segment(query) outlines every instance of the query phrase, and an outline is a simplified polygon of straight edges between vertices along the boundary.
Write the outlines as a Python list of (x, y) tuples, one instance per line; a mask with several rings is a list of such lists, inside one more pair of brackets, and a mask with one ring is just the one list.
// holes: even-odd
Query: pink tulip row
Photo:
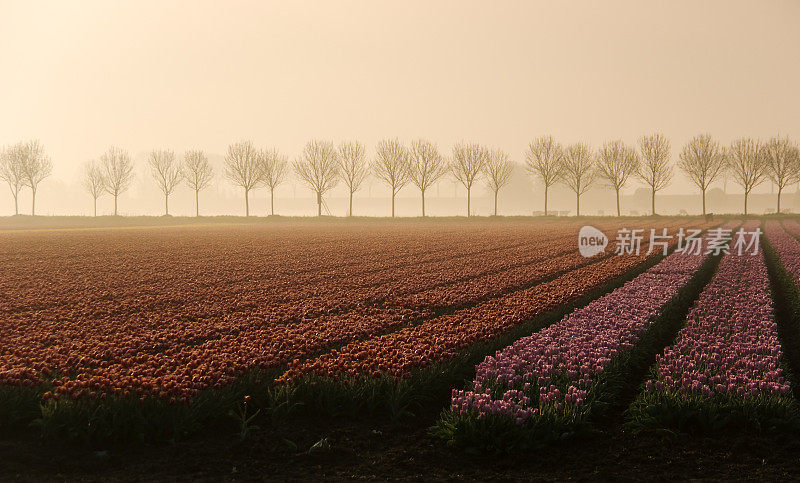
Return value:
[(477, 411), (478, 415), (497, 414), (508, 416), (520, 424), (531, 418), (545, 413), (556, 416), (574, 417), (585, 410), (587, 398), (595, 387), (599, 376), (617, 356), (631, 350), (667, 303), (691, 280), (703, 263), (705, 256), (673, 253), (656, 265), (623, 286), (566, 316), (559, 322), (530, 336), (521, 339), (484, 360), (478, 367), (472, 390), (453, 390), (451, 408), (455, 412)]
[(789, 221), (785, 223), (786, 231), (781, 227), (780, 221), (767, 221), (765, 231), (770, 244), (777, 253), (784, 268), (792, 275), (797, 278), (800, 278), (800, 242), (793, 236), (790, 233), (800, 234), (800, 227), (795, 221)]
[[(693, 396), (713, 397), (717, 395), (732, 395), (746, 399), (763, 394), (787, 394), (791, 390), (780, 366), (782, 352), (774, 316), (767, 268), (762, 254), (754, 255), (732, 253), (724, 256), (714, 277), (705, 289), (688, 315), (685, 327), (680, 331), (676, 343), (657, 356), (657, 372), (653, 379), (647, 381), (645, 391), (655, 391), (682, 398)], [(758, 221), (752, 221), (744, 229), (753, 231), (758, 225)]]
[[(785, 230), (791, 234), (800, 235), (800, 225), (797, 221), (793, 220), (786, 220), (782, 222)], [(779, 226), (779, 221), (769, 221), (768, 224), (775, 227)]]

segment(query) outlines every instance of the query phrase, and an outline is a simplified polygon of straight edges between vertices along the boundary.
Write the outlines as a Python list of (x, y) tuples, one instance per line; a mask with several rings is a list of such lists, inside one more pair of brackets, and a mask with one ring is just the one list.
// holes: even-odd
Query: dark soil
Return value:
[[(733, 480), (747, 479), (768, 480), (800, 479), (800, 436), (774, 435), (746, 435), (703, 437), (680, 434), (630, 434), (617, 425), (612, 430), (579, 437), (532, 452), (509, 455), (466, 454), (428, 436), (427, 430), (437, 416), (432, 414), (395, 423), (384, 420), (352, 422), (322, 421), (288, 423), (256, 431), (243, 441), (235, 434), (214, 435), (177, 443), (152, 446), (137, 445), (120, 448), (65, 447), (23, 435), (3, 436), (0, 440), (0, 478), (30, 480), (287, 480), (302, 481), (328, 479), (514, 479), (560, 480), (565, 479), (681, 480), (692, 479)], [(320, 449), (309, 450), (325, 437)]]

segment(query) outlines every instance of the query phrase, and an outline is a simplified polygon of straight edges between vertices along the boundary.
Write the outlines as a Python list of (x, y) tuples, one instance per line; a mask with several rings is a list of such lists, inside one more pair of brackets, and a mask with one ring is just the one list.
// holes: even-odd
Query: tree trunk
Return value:
[(114, 216), (116, 216), (118, 215), (117, 204), (118, 198), (118, 194), (115, 193), (114, 198)]
[(467, 190), (467, 217), (470, 217), (470, 213), (471, 195), (471, 187), (468, 187)]
[(34, 188), (32, 188), (32, 216), (35, 216), (35, 207), (36, 189)]
[(655, 189), (652, 190), (651, 201), (651, 209), (652, 215), (656, 216), (655, 215)]
[(425, 217), (425, 190), (423, 189), (421, 189), (422, 215), (422, 217)]
[(94, 197), (94, 217), (98, 216), (97, 215), (97, 197)]
[(747, 205), (749, 191), (745, 191), (744, 196), (744, 215), (747, 215)]
[(249, 190), (247, 189), (245, 189), (245, 193), (246, 211), (246, 217), (249, 217)]
[(165, 215), (168, 215), (168, 194), (165, 194)]
[(318, 217), (321, 217), (322, 213), (321, 209), (322, 203), (322, 198), (321, 193), (317, 193), (318, 209)]
[(391, 209), (391, 215), (393, 219), (395, 216), (395, 193), (393, 188), (392, 192)]
[(349, 198), (349, 216), (352, 217), (353, 215), (353, 209), (352, 211), (353, 205), (353, 193), (351, 190)]
[(617, 216), (620, 217), (621, 215), (620, 205), (619, 194), (619, 189), (616, 189), (616, 198), (617, 212)]
[(702, 189), (702, 212), (704, 217), (706, 214), (706, 204), (705, 193), (705, 189)]
[(494, 216), (497, 216), (497, 206), (498, 190), (495, 190), (494, 193)]
[(779, 214), (781, 213), (780, 202), (781, 200), (782, 186), (779, 186), (778, 188), (777, 199), (777, 214)]
[(549, 186), (545, 185), (544, 198), (544, 215), (547, 216), (548, 214), (548, 187)]
[(271, 188), (270, 191), (270, 205), (271, 215), (273, 215), (275, 214), (274, 209), (274, 188)]
[(199, 190), (197, 189), (195, 190), (196, 206), (196, 217), (199, 217)]
[(580, 194), (576, 193), (576, 216), (580, 216)]
[(15, 213), (15, 215), (19, 215), (18, 198), (18, 192), (19, 194), (18, 190), (14, 195)]

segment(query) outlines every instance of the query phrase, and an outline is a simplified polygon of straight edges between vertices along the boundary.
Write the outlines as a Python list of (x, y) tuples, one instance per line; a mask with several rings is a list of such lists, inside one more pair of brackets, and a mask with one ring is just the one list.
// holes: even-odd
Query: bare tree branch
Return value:
[(506, 185), (510, 181), (513, 170), (513, 164), (510, 160), (509, 155), (499, 149), (494, 149), (489, 152), (486, 163), (483, 169), (487, 187), (493, 192), (494, 198), (494, 216), (497, 216), (497, 203), (499, 190)]
[(425, 217), (425, 193), (433, 184), (448, 172), (448, 166), (444, 157), (439, 153), (437, 145), (425, 139), (419, 139), (411, 142), (411, 147), (408, 166), (410, 181), (421, 191), (422, 205), (422, 216)]
[(453, 155), (450, 166), (451, 173), (455, 179), (462, 183), (467, 190), (467, 217), (470, 217), (471, 189), (475, 181), (479, 178), (488, 159), (489, 153), (486, 148), (476, 143), (459, 143), (453, 147)]
[(101, 195), (105, 189), (104, 184), (104, 179), (102, 169), (96, 161), (92, 160), (85, 163), (83, 167), (83, 171), (82, 184), (84, 188), (93, 198), (94, 212), (94, 216), (97, 217), (97, 200)]
[(214, 175), (212, 167), (203, 151), (199, 150), (190, 150), (185, 152), (183, 162), (181, 166), (182, 177), (186, 182), (187, 186), (195, 192), (196, 210), (196, 216), (199, 216), (199, 192), (209, 186), (213, 180)]
[(313, 140), (307, 143), (300, 158), (293, 164), (296, 175), (309, 186), (317, 194), (318, 216), (322, 216), (323, 195), (337, 185), (339, 176), (338, 167), (338, 153), (333, 143), (328, 141)]
[(393, 140), (383, 140), (379, 142), (376, 151), (376, 156), (371, 166), (374, 176), (390, 186), (392, 193), (392, 217), (395, 217), (395, 198), (398, 192), (411, 180), (410, 171), (408, 167), (410, 154), (398, 139)]
[(101, 162), (104, 180), (103, 185), (106, 191), (114, 197), (114, 215), (118, 215), (118, 196), (128, 188), (133, 179), (133, 164), (129, 155), (126, 151), (112, 146), (108, 151), (101, 156)]
[(596, 165), (598, 176), (605, 181), (607, 185), (611, 187), (615, 190), (616, 196), (617, 216), (621, 215), (619, 194), (621, 190), (628, 181), (639, 169), (639, 160), (635, 149), (625, 145), (620, 139), (612, 142), (605, 143), (598, 152), (597, 157)]
[(703, 215), (706, 215), (706, 207), (705, 194), (709, 186), (724, 170), (726, 164), (724, 149), (706, 133), (692, 138), (684, 147), (680, 155), (678, 166), (701, 191)]
[(777, 200), (777, 212), (780, 213), (780, 202), (781, 194), (784, 188), (789, 185), (800, 180), (800, 154), (796, 145), (790, 141), (788, 137), (784, 138), (777, 137), (771, 139), (765, 146), (767, 169), (767, 175), (772, 182), (778, 187)]
[(40, 182), (52, 174), (52, 163), (48, 156), (44, 153), (44, 148), (38, 140), (34, 140), (28, 142), (23, 145), (23, 151), (24, 155), (22, 164), (23, 178), (24, 185), (32, 189), (32, 215), (35, 215), (35, 205), (37, 189)]
[(240, 187), (244, 190), (246, 209), (246, 216), (249, 216), (249, 192), (257, 186), (261, 181), (261, 171), (258, 165), (258, 154), (251, 141), (241, 141), (229, 146), (225, 160), (225, 177), (235, 185)]
[(369, 168), (366, 159), (366, 151), (364, 146), (355, 140), (350, 142), (343, 142), (339, 145), (338, 152), (338, 166), (339, 176), (346, 186), (349, 193), (349, 205), (348, 216), (352, 216), (353, 210), (353, 195), (360, 187), (369, 174)]
[(543, 136), (530, 143), (526, 155), (526, 169), (528, 173), (541, 179), (545, 188), (544, 195), (545, 199), (544, 204), (545, 217), (548, 213), (548, 193), (550, 186), (559, 181), (563, 173), (563, 149), (560, 144), (556, 143), (551, 136)]
[(274, 206), (274, 192), (278, 185), (285, 181), (288, 171), (288, 158), (276, 149), (260, 151), (258, 160), (263, 184), (270, 189), (270, 211), (271, 215), (275, 215)]
[(3, 179), (8, 185), (14, 198), (15, 210), (15, 215), (19, 215), (18, 197), (21, 190), (25, 185), (24, 179), (25, 175), (23, 167), (25, 162), (25, 147), (22, 142), (8, 148), (4, 148), (0, 155), (0, 179)]
[(168, 198), (181, 181), (181, 172), (180, 167), (175, 158), (174, 152), (170, 150), (154, 150), (149, 154), (148, 163), (153, 177), (157, 185), (165, 196), (165, 215), (169, 215), (168, 208)]
[(597, 176), (597, 172), (592, 157), (591, 149), (587, 144), (581, 143), (576, 143), (568, 146), (564, 152), (563, 165), (563, 170), (561, 176), (561, 182), (571, 189), (576, 195), (576, 214), (580, 217), (580, 196), (586, 192), (594, 182)]
[(762, 183), (766, 178), (767, 172), (766, 151), (760, 143), (751, 139), (742, 138), (732, 142), (727, 152), (726, 163), (727, 171), (736, 183), (742, 187), (744, 191), (744, 214), (747, 214), (748, 201), (748, 197), (752, 189)]
[(651, 188), (651, 206), (652, 214), (655, 215), (655, 196), (657, 192), (667, 187), (672, 180), (673, 170), (670, 164), (670, 142), (662, 135), (658, 133), (648, 136), (644, 136), (639, 139), (639, 146), (641, 154), (641, 161), (636, 175)]

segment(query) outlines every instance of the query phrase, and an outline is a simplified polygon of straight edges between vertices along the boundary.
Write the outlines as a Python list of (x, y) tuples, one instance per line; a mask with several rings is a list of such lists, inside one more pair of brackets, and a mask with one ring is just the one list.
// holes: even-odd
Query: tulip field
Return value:
[(614, 375), (623, 371), (632, 351), (658, 322), (668, 306), (692, 280), (708, 257), (675, 252), (628, 283), (543, 330), (521, 339), (485, 359), (477, 368), (477, 375), (468, 390), (452, 390), (451, 414), (442, 423), (442, 432), (454, 441), (472, 438), (485, 444), (492, 441), (492, 434), (503, 434), (505, 439), (495, 444), (513, 444), (507, 428), (512, 421), (526, 435), (556, 431), (578, 424), (587, 418), (596, 402), (602, 400), (603, 392), (612, 390)]
[[(644, 390), (632, 407), (632, 416), (639, 424), (677, 426), (692, 430), (714, 429), (727, 425), (754, 425), (779, 424), (796, 419), (798, 410), (782, 366), (783, 353), (777, 330), (766, 265), (763, 257), (731, 253), (724, 256), (716, 274), (699, 297), (675, 343), (658, 356), (651, 378), (646, 381)], [(778, 241), (781, 236), (774, 226), (768, 230)]]
[[(299, 424), (320, 417), (356, 420), (366, 415), (394, 421), (434, 414), (428, 425), (431, 439), (453, 447), (487, 451), (512, 451), (547, 444), (609, 426), (637, 432), (663, 429), (708, 434), (723, 431), (767, 431), (800, 427), (796, 380), (800, 335), (800, 223), (794, 220), (669, 218), (613, 219), (590, 220), (610, 241), (605, 253), (585, 258), (577, 250), (578, 232), (585, 223), (574, 220), (368, 223), (290, 222), (286, 223), (0, 232), (0, 428), (52, 438), (89, 441), (172, 440), (214, 429), (249, 434), (248, 425)], [(735, 249), (714, 251), (713, 233), (762, 230), (763, 250), (738, 254)], [(701, 244), (694, 254), (682, 249), (676, 236), (663, 246), (649, 245), (651, 231), (701, 230)], [(639, 252), (615, 254), (615, 241), (622, 228), (643, 232)]]

